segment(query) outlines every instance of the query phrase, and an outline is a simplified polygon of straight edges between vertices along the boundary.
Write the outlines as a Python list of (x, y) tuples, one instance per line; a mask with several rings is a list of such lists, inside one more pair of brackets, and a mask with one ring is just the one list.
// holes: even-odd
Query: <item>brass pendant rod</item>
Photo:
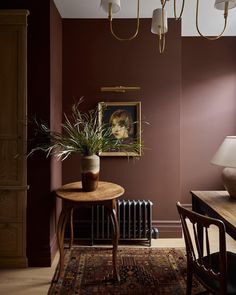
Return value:
[(218, 36), (214, 37), (208, 37), (203, 35), (200, 31), (198, 22), (199, 6), (199, 0), (197, 0), (196, 15), (196, 27), (198, 32), (200, 36), (212, 41), (219, 39), (223, 34), (225, 31), (227, 25), (228, 9), (228, 4), (230, 3), (226, 2), (225, 1), (224, 17), (225, 21), (224, 22), (224, 26), (222, 31)]
[(158, 38), (159, 52), (161, 55), (164, 51), (165, 47), (165, 34), (160, 34), (162, 35), (156, 35), (160, 38)]
[(167, 0), (161, 0), (162, 9), (163, 8), (164, 8), (166, 4)]
[(109, 24), (111, 33), (117, 40), (122, 41), (129, 41), (133, 39), (138, 35), (139, 29), (140, 20), (139, 19), (139, 14), (140, 0), (137, 0), (137, 21), (136, 30), (135, 32), (131, 37), (127, 38), (122, 38), (117, 35), (116, 34), (113, 29), (112, 16), (112, 3), (109, 3)]
[(161, 55), (164, 51), (165, 47), (165, 39), (164, 24), (164, 6), (166, 2), (166, 0), (164, 4), (163, 2), (162, 11), (162, 27), (159, 33), (160, 34), (156, 36), (159, 36), (158, 41), (159, 48), (159, 52)]
[(162, 30), (161, 34), (165, 35), (163, 34), (165, 34), (164, 21), (164, 7), (162, 7)]
[(177, 0), (174, 0), (174, 14), (175, 20), (180, 20), (182, 16), (184, 9), (185, 4), (185, 0), (182, 0), (182, 5), (180, 13), (181, 14), (177, 17), (176, 1)]

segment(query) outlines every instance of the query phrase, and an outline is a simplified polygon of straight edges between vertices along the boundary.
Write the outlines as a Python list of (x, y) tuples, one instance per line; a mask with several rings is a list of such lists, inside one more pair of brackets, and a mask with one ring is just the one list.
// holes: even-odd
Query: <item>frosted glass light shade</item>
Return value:
[(153, 11), (152, 21), (151, 30), (151, 32), (154, 34), (158, 34), (158, 35), (167, 33), (168, 29), (167, 19), (167, 15), (165, 9), (163, 9), (164, 19), (164, 30), (163, 28), (162, 13), (162, 9), (160, 8), (158, 8)]
[(223, 142), (218, 149), (211, 161), (211, 163), (222, 166), (227, 167), (236, 168), (236, 136), (227, 136), (224, 140)]
[(234, 0), (216, 0), (215, 3), (215, 5), (214, 5), (216, 9), (220, 10), (224, 10), (225, 8), (225, 2), (228, 2), (228, 9), (231, 9), (235, 7), (236, 5), (236, 1)]
[(104, 11), (108, 13), (109, 11), (109, 3), (113, 4), (112, 5), (112, 12), (113, 14), (119, 12), (120, 10), (120, 0), (101, 0), (101, 4), (100, 5), (103, 9)]

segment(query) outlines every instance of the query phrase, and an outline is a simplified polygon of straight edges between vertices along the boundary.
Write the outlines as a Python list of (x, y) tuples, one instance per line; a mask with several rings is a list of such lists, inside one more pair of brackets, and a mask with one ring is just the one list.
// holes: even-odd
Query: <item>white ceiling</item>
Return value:
[[(63, 18), (90, 18), (94, 19), (101, 18), (107, 18), (106, 14), (100, 7), (100, 0), (53, 0)], [(224, 24), (223, 11), (214, 9), (214, 4), (215, 0), (200, 0), (200, 7), (199, 16), (200, 14), (199, 25), (202, 33), (209, 36), (214, 36), (220, 33)], [(182, 36), (198, 36), (195, 26), (196, 0), (186, 0), (185, 8), (182, 19)], [(113, 16), (113, 22), (117, 16), (117, 18), (136, 18), (136, 12), (137, 0), (121, 0), (121, 11)], [(140, 0), (140, 17), (145, 18), (151, 18), (153, 9), (161, 7), (159, 0)], [(229, 10), (228, 23), (224, 36), (236, 36), (236, 8)], [(173, 0), (167, 2), (166, 8), (168, 16), (173, 17)], [(181, 0), (177, 0), (177, 4), (181, 5)], [(151, 27), (151, 20), (150, 25)]]

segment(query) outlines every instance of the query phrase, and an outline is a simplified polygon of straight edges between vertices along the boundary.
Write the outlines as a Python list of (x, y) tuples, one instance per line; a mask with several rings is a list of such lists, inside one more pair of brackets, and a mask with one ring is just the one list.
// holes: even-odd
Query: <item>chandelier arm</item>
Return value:
[(117, 35), (114, 31), (113, 29), (112, 18), (112, 3), (109, 3), (109, 21), (110, 31), (111, 33), (117, 40), (122, 41), (129, 41), (133, 39), (138, 35), (139, 29), (140, 20), (139, 18), (139, 14), (140, 0), (137, 0), (137, 19), (136, 30), (135, 32), (131, 37), (127, 38), (122, 38)]
[[(161, 27), (159, 27), (157, 35), (157, 40), (158, 44), (159, 52), (161, 55), (164, 51), (165, 47), (165, 36), (164, 19), (164, 6), (162, 6), (162, 12)], [(163, 5), (163, 2), (162, 3)]]
[(176, 1), (177, 0), (174, 0), (174, 14), (175, 20), (178, 20), (178, 22), (181, 18), (184, 10), (185, 4), (185, 0), (182, 0), (182, 4), (180, 13), (178, 17), (177, 16)]
[(159, 52), (161, 55), (164, 51), (165, 47), (165, 34), (160, 34), (162, 35), (157, 35), (158, 38), (159, 36), (158, 40)]
[(213, 41), (218, 39), (222, 36), (225, 31), (227, 25), (228, 9), (228, 2), (225, 3), (224, 17), (225, 21), (224, 22), (224, 26), (222, 31), (218, 36), (214, 37), (210, 37), (204, 36), (201, 32), (199, 28), (198, 22), (199, 6), (199, 0), (197, 0), (196, 17), (196, 28), (200, 36), (203, 37), (208, 40)]
[(164, 8), (167, 2), (167, 0), (161, 0), (162, 9), (163, 8)]
[(161, 10), (162, 14), (162, 30), (161, 34), (164, 35), (165, 32), (163, 31), (165, 30), (164, 25), (164, 9), (162, 6), (162, 12)]

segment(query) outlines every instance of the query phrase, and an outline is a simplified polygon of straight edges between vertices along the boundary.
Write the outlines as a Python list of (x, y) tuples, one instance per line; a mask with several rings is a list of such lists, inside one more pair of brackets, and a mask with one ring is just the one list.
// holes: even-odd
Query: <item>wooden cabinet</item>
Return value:
[(26, 213), (27, 191), (27, 165), (26, 161), (27, 145), (27, 90), (26, 86), (27, 76), (26, 70), (27, 58), (27, 19), (28, 11), (24, 10), (0, 10), (0, 267), (27, 267), (26, 246)]

